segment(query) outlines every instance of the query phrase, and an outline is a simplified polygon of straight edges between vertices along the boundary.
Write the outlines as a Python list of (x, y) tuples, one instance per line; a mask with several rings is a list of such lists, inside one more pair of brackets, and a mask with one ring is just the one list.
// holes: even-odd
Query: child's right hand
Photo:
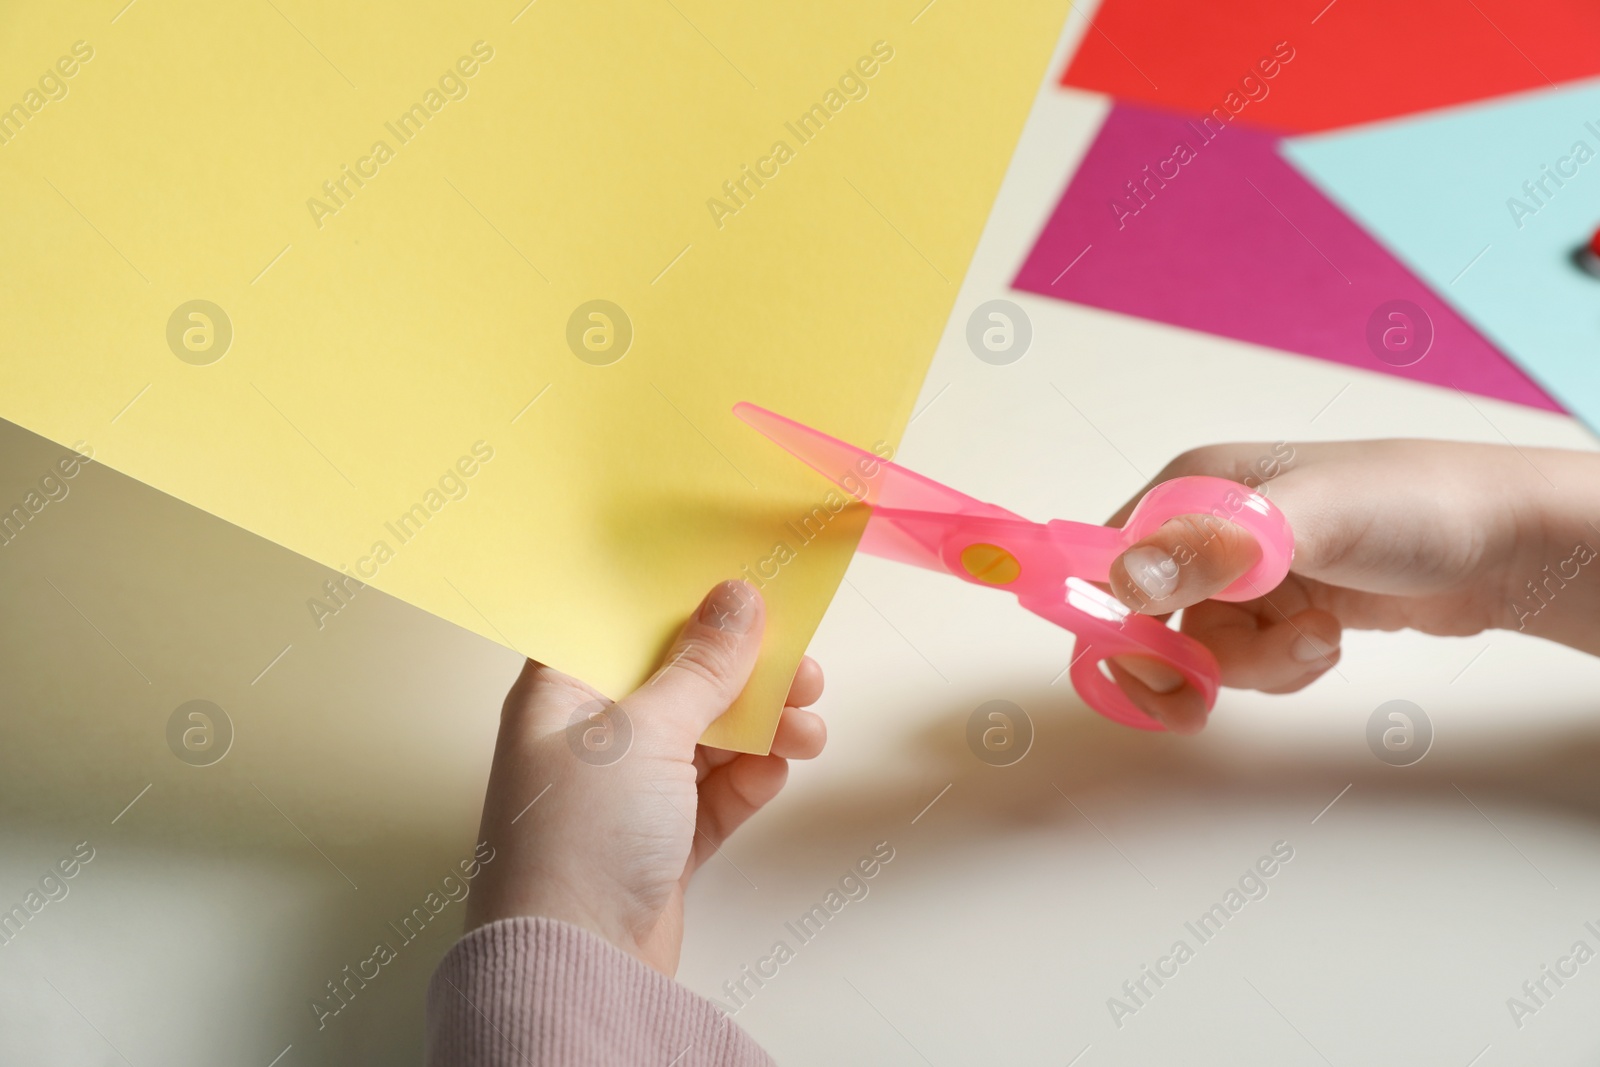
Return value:
[[(1118, 557), (1110, 573), (1112, 592), (1136, 611), (1161, 616), (1185, 608), (1180, 630), (1210, 648), (1220, 664), (1222, 685), (1282, 693), (1304, 688), (1338, 662), (1342, 629), (1417, 630), (1438, 635), (1467, 635), (1491, 628), (1521, 629), (1600, 655), (1600, 566), (1590, 567), (1600, 546), (1600, 464), (1597, 454), (1432, 441), (1390, 440), (1286, 446), (1226, 444), (1186, 452), (1161, 471), (1152, 484), (1187, 475), (1211, 475), (1255, 485), (1283, 511), (1293, 527), (1296, 545), (1292, 571), (1282, 584), (1257, 601), (1228, 603), (1206, 599), (1242, 576), (1259, 554), (1254, 540), (1239, 527), (1198, 515), (1174, 519)], [(1194, 733), (1208, 717), (1201, 695), (1169, 668), (1152, 660), (1123, 657), (1112, 662), (1113, 676), (1134, 702), (1173, 732)], [(1111, 520), (1123, 523), (1143, 490)]]

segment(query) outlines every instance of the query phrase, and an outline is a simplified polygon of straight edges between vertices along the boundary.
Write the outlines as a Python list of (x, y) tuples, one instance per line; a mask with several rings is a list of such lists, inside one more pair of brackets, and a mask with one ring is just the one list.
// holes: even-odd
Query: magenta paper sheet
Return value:
[(1279, 156), (1277, 135), (1116, 103), (1013, 283), (1017, 289), (1418, 381), (1556, 411), (1563, 410), (1425, 285)]

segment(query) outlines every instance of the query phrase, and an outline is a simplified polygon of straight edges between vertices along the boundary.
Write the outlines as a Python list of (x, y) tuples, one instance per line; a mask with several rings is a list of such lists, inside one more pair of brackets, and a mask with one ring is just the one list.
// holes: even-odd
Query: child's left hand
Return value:
[(713, 589), (680, 633), (661, 670), (640, 689), (613, 705), (585, 683), (530, 660), (505, 700), (479, 837), (495, 849), (467, 902), (467, 931), (505, 917), (546, 916), (583, 926), (671, 977), (678, 963), (683, 931), (683, 894), (691, 876), (737, 827), (777, 795), (787, 778), (787, 759), (816, 757), (827, 735), (822, 719), (806, 708), (822, 695), (822, 671), (808, 656), (798, 668), (769, 756), (743, 754), (697, 745), (698, 737), (740, 694), (757, 659), (765, 619), (761, 596), (745, 582), (726, 582)]

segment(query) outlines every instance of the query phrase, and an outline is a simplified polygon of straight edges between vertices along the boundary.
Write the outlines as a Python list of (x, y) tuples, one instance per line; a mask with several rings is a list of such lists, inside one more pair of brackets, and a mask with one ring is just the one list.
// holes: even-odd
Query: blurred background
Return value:
[[(1197, 739), (1132, 733), (1086, 710), (1065, 682), (1071, 636), (983, 591), (875, 559), (856, 559), (811, 648), (828, 673), (829, 749), (703, 870), (690, 895), (682, 982), (735, 1008), (724, 992), (859, 860), (886, 841), (895, 856), (854, 900), (744, 1003), (736, 1017), (782, 1063), (905, 1064), (1365, 1063), (1592, 1064), (1599, 1049), (1600, 965), (1587, 966), (1520, 1022), (1506, 1004), (1581, 939), (1600, 949), (1600, 785), (1600, 663), (1511, 632), (1459, 639), (1349, 633), (1338, 669), (1289, 698), (1225, 691), (1210, 727)], [(91, 462), (0, 554), (0, 911), (20, 903), (82, 841), (94, 855), (0, 952), (0, 1062), (23, 1064), (324, 1064), (420, 1062), (422, 988), (459, 930), (461, 906), (451, 904), (324, 1028), (311, 1005), (471, 852), (500, 699), (521, 664), (517, 654), (368, 588), (319, 626), (306, 604), (335, 573)], [(1306, 355), (1024, 291), (1011, 285), (1114, 106), (1106, 94), (1057, 84), (1098, 10), (1089, 3), (1070, 16), (896, 459), (916, 470), (1031, 517), (1102, 521), (1180, 450), (1216, 440), (1287, 442), (1405, 435), (1591, 450), (1594, 438), (1552, 404), (1516, 403), (1349, 362)], [(20, 500), (67, 451), (12, 425), (0, 423), (0, 503)], [(1016, 359), (983, 358), (968, 341), (969, 318), (997, 298), (1014, 304), (1032, 339)], [(1273, 850), (1293, 856), (1204, 944), (1188, 929)], [(1012, 763), (968, 744), (974, 711), (1007, 700), (1028, 744)], [(1390, 701), (1405, 701), (1420, 746), (1399, 756), (1369, 742), (1369, 722)], [(203, 701), (218, 742), (205, 759), (177, 755), (168, 733), (190, 728), (188, 702)], [(1197, 948), (1163, 985), (1127, 992), (1181, 938)]]

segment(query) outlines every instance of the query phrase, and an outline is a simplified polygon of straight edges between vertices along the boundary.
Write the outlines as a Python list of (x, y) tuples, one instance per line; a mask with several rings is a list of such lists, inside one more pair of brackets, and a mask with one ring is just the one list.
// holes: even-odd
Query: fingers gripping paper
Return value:
[(759, 581), (771, 607), (764, 661), (742, 700), (706, 737), (728, 747), (765, 752), (794, 668), (844, 569), (864, 520), (729, 413), (748, 398), (860, 442), (893, 442), (905, 421), (1066, 11), (1060, 0), (987, 5), (825, 3), (754, 8), (727, 2), (380, 4), (109, 2), (86, 5), (9, 5), (0, 18), (0, 248), (0, 415), (349, 575), (618, 694), (643, 680), (680, 621), (715, 580), (740, 575)]

